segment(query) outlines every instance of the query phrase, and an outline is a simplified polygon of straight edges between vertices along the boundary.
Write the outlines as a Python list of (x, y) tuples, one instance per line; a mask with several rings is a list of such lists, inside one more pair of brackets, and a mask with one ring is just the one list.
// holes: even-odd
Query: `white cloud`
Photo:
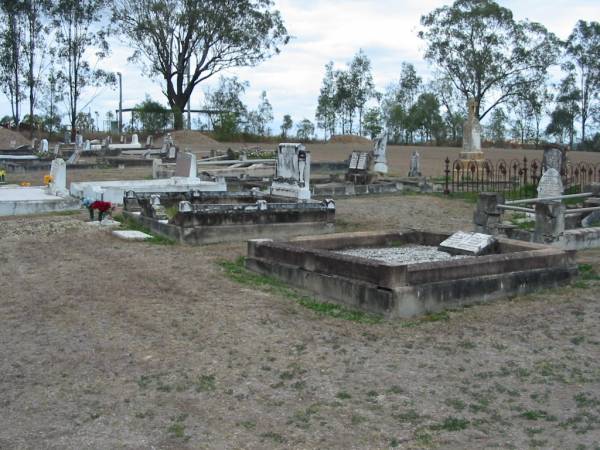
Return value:
[[(422, 57), (425, 46), (417, 36), (421, 16), (451, 1), (431, 0), (381, 0), (376, 2), (369, 0), (276, 0), (276, 6), (281, 12), (289, 32), (295, 37), (279, 54), (256, 67), (230, 70), (223, 75), (236, 75), (250, 83), (245, 99), (250, 108), (256, 107), (261, 91), (265, 90), (274, 109), (275, 122), (271, 128), (276, 130), (284, 114), (291, 114), (296, 122), (305, 118), (313, 119), (318, 94), (326, 63), (332, 59), (337, 66), (343, 67), (361, 47), (371, 59), (374, 78), (379, 91), (397, 78), (403, 60), (415, 64), (419, 74), (427, 78), (430, 69)], [(540, 22), (563, 39), (567, 37), (578, 19), (599, 20), (600, 10), (597, 0), (530, 0), (526, 1), (511, 0), (499, 2), (510, 9), (519, 20), (525, 18)], [(130, 107), (143, 100), (146, 94), (166, 104), (159, 84), (142, 75), (143, 68), (126, 60), (132, 53), (121, 39), (114, 39), (111, 55), (101, 64), (104, 70), (120, 71), (123, 75), (124, 107)], [(118, 106), (118, 90), (105, 89), (91, 106), (91, 111), (115, 110)], [(209, 80), (193, 94), (192, 107), (201, 107), (203, 90), (217, 82), (217, 77)], [(3, 97), (0, 101), (0, 111), (7, 114), (10, 109), (8, 103)]]

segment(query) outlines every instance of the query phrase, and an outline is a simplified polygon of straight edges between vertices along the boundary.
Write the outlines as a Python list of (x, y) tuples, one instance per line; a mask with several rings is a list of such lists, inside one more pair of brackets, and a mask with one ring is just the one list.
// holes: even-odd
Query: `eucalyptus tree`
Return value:
[(600, 94), (600, 23), (596, 22), (589, 22), (579, 20), (567, 41), (566, 54), (572, 59), (574, 64), (572, 70), (577, 72), (579, 80), (579, 90), (581, 95), (579, 107), (579, 111), (581, 124), (581, 140), (585, 142), (586, 136), (586, 125), (595, 102), (598, 102)]
[[(107, 38), (108, 30), (101, 23), (102, 15), (107, 4), (105, 0), (56, 0), (51, 10), (55, 31), (56, 51), (62, 65), (59, 75), (66, 85), (66, 98), (69, 121), (71, 128), (71, 140), (75, 137), (78, 121), (82, 121), (80, 113), (91, 101), (81, 105), (82, 95), (86, 88), (106, 84), (114, 84), (116, 80), (114, 74), (95, 68), (97, 62), (107, 56), (109, 49)], [(94, 56), (97, 61), (90, 63), (90, 50), (95, 50)]]
[(279, 11), (273, 8), (273, 0), (114, 0), (114, 18), (123, 34), (135, 50), (131, 58), (144, 64), (145, 74), (154, 78), (159, 77), (164, 81), (163, 91), (174, 114), (176, 130), (183, 127), (183, 111), (197, 85), (227, 68), (257, 65), (279, 51), (290, 39)]
[(549, 67), (556, 63), (560, 49), (559, 40), (542, 25), (534, 22), (515, 20), (511, 11), (490, 0), (456, 0), (452, 5), (440, 7), (421, 18), (421, 23), (424, 28), (418, 35), (427, 43), (425, 58), (436, 65), (466, 99), (471, 98), (476, 100), (476, 114), (480, 120), (496, 107), (536, 87), (544, 81)]
[(21, 119), (21, 105), (24, 95), (22, 89), (22, 76), (24, 59), (22, 52), (24, 37), (22, 15), (22, 4), (18, 1), (2, 1), (0, 4), (0, 85), (2, 90), (10, 101), (12, 116), (12, 120), (17, 128)]
[[(22, 0), (21, 7), (21, 12), (23, 19), (25, 34), (23, 51), (25, 66), (25, 83), (29, 93), (29, 117), (33, 119), (40, 89), (43, 82), (42, 78), (48, 46), (46, 39), (50, 30), (48, 23), (48, 15), (51, 4), (50, 0)], [(30, 130), (32, 137), (34, 130), (33, 123)]]

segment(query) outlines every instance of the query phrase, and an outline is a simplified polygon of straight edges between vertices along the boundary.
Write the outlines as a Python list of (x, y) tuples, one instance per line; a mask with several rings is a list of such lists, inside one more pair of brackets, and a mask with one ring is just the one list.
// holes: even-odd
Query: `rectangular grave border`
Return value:
[(323, 299), (368, 312), (382, 314), (388, 318), (417, 316), (459, 306), (490, 301), (496, 299), (530, 292), (543, 288), (559, 286), (569, 282), (577, 272), (574, 253), (546, 246), (507, 239), (498, 238), (494, 254), (472, 258), (410, 264), (394, 264), (333, 252), (346, 248), (388, 246), (407, 244), (437, 245), (451, 234), (415, 230), (408, 232), (360, 232), (295, 238), (286, 241), (260, 240), (249, 240), (246, 267), (250, 270), (275, 277), (294, 286), (311, 292)]

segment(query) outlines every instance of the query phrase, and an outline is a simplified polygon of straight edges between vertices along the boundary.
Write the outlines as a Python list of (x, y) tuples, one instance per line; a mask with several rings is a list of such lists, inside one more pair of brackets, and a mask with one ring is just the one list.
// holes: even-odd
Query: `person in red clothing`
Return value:
[(94, 220), (94, 210), (98, 210), (98, 221), (103, 221), (104, 216), (107, 212), (111, 213), (114, 208), (110, 202), (99, 201), (95, 201), (90, 204), (88, 208), (90, 213), (91, 220)]

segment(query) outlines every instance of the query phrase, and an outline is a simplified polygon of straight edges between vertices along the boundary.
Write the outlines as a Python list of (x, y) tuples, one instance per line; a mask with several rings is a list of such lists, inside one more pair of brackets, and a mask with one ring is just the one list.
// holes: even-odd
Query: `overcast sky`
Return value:
[[(423, 59), (424, 44), (417, 36), (421, 16), (450, 1), (433, 0), (275, 0), (276, 6), (281, 12), (289, 33), (294, 37), (280, 54), (254, 68), (233, 69), (223, 73), (227, 76), (234, 75), (251, 83), (244, 100), (250, 109), (256, 108), (260, 93), (265, 90), (274, 110), (273, 131), (277, 133), (283, 114), (291, 114), (295, 123), (306, 117), (313, 122), (316, 103), (326, 63), (331, 60), (341, 69), (361, 47), (371, 59), (374, 79), (377, 89), (383, 91), (384, 87), (398, 78), (401, 63), (405, 61), (415, 65), (419, 74), (427, 80), (431, 69)], [(498, 2), (503, 6), (510, 8), (517, 19), (527, 19), (540, 22), (562, 39), (567, 38), (578, 19), (600, 21), (600, 0), (512, 0)], [(123, 73), (124, 107), (131, 107), (143, 100), (146, 94), (166, 105), (159, 83), (142, 76), (140, 67), (126, 61), (131, 52), (122, 40), (112, 41), (111, 55), (100, 64), (106, 70)], [(118, 109), (118, 90), (103, 88), (90, 106), (92, 114), (97, 110), (103, 119), (106, 111)], [(202, 108), (204, 88), (217, 82), (216, 76), (195, 89), (192, 100), (192, 108)], [(4, 95), (0, 101), (0, 112), (9, 114), (10, 106)], [(83, 104), (92, 97), (93, 92), (85, 92)]]

